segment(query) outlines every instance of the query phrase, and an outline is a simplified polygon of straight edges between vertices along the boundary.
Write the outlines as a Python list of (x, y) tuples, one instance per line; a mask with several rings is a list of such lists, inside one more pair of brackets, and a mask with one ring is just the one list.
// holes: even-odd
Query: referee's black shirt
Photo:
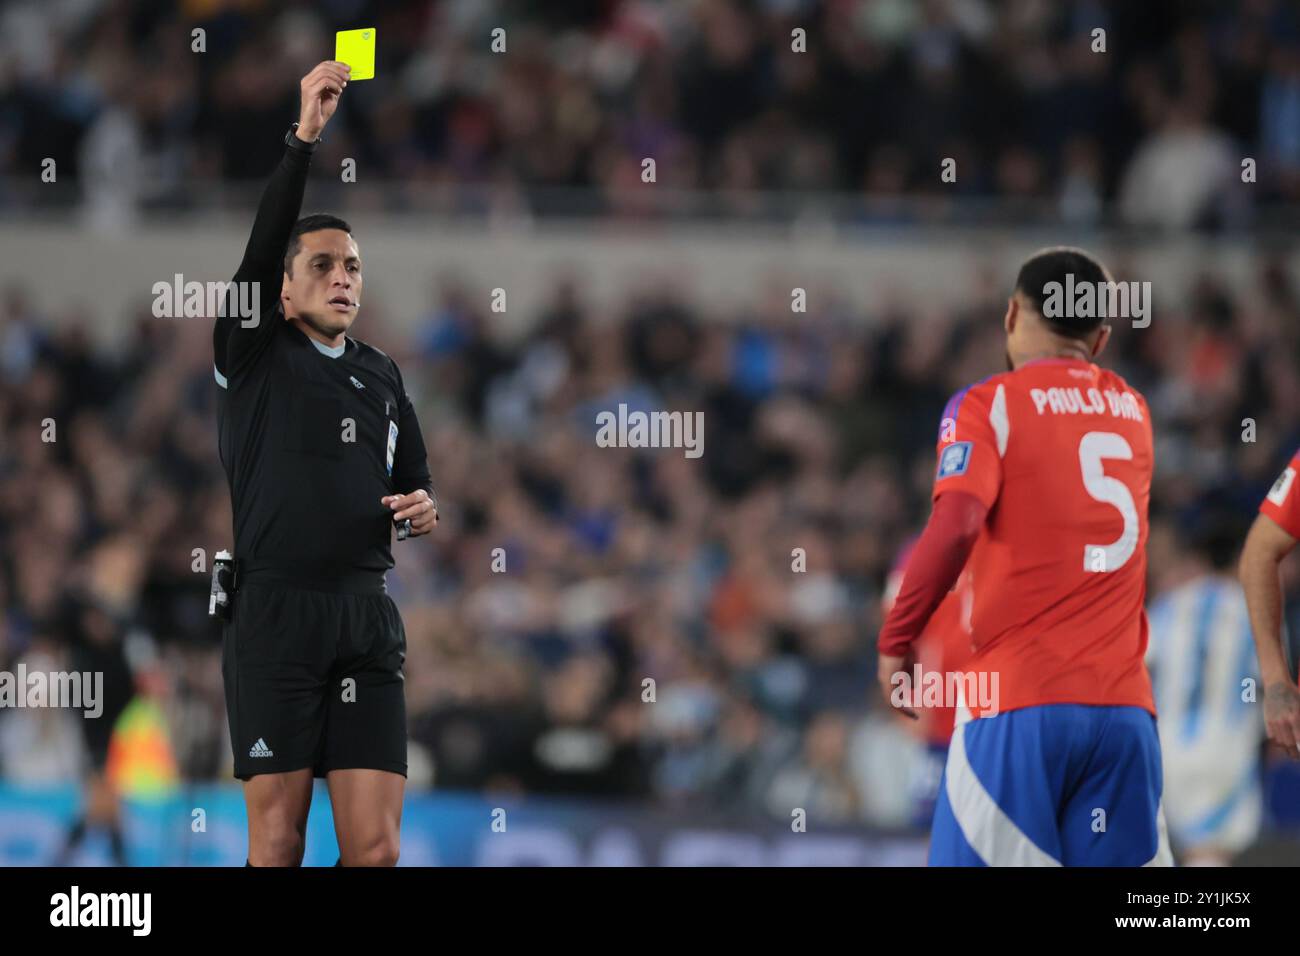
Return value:
[[(383, 496), (432, 489), (421, 430), (396, 363), (384, 353), (348, 336), (340, 356), (327, 356), (315, 342), (285, 320), (280, 301), (284, 257), (292, 227), (299, 216), (310, 158), (308, 150), (288, 145), (262, 197), (244, 256), (233, 281), (259, 283), (259, 322), (246, 329), (232, 307), (215, 322), (213, 342), (218, 393), (219, 450), (231, 490), (235, 556), (242, 568), (268, 571), (283, 579), (326, 590), (382, 590), (384, 572), (392, 566), (393, 511), (380, 503)], [(391, 427), (396, 426), (396, 443), (389, 475), (388, 450)], [(353, 421), (352, 442), (346, 441), (347, 418)]]

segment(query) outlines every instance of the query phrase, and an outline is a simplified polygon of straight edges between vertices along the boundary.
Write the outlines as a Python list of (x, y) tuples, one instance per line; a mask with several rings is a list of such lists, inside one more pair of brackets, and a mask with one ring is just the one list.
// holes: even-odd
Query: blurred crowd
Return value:
[[(421, 209), (429, 198), (463, 212), (764, 215), (775, 197), (796, 194), (855, 204), (853, 216), (884, 223), (1000, 214), (1085, 226), (1111, 221), (1169, 229), (1234, 228), (1300, 200), (1300, 11), (1287, 0), (1079, 2), (963, 0), (576, 0), (572, 2), (344, 0), (14, 0), (0, 6), (0, 213), (77, 203), (99, 227), (124, 229), (141, 213), (218, 203), (225, 189), (260, 188), (297, 110), (297, 79), (333, 51), (333, 29), (375, 25), (380, 37), (377, 79), (349, 85), (314, 166), (357, 160), (355, 185), (313, 177), (312, 203), (335, 212)], [(1005, 368), (1000, 321), (1010, 278), (973, 268), (960, 309), (900, 300), (874, 308), (813, 293), (814, 313), (792, 314), (786, 289), (719, 313), (668, 287), (631, 289), (615, 309), (592, 307), (581, 279), (562, 274), (524, 337), (505, 339), (482, 307), (486, 292), (445, 278), (413, 335), (395, 335), (379, 307), (364, 311), (356, 333), (397, 358), (420, 416), (443, 518), (433, 537), (395, 544), (389, 587), (406, 620), (411, 786), (620, 797), (788, 820), (795, 806), (815, 821), (907, 826), (931, 768), (921, 741), (876, 699), (874, 646), (885, 579), (900, 547), (926, 520), (940, 411), (956, 389)], [(116, 352), (94, 346), (92, 311), (49, 316), (40, 289), (16, 284), (0, 291), (0, 670), (103, 669), (117, 706), (139, 693), (159, 706), (169, 758), (181, 782), (230, 779), (218, 630), (206, 615), (211, 558), (231, 544), (229, 496), (217, 456), (210, 327), (140, 313)], [(1244, 283), (1198, 267), (1148, 329), (1118, 329), (1105, 361), (1146, 394), (1155, 417), (1157, 466), (1149, 554), (1151, 597), (1186, 579), (1189, 542), (1226, 519), (1246, 523), (1300, 439), (1300, 292), (1280, 260), (1262, 252)], [(104, 735), (67, 711), (0, 709), (0, 780), (34, 784), (79, 780), (104, 761)], [(596, 413), (619, 408), (703, 412), (703, 452), (598, 447)], [(1300, 572), (1286, 564), (1289, 605), (1300, 627)], [(643, 157), (656, 157), (658, 190), (640, 189)], [(44, 159), (57, 160), (57, 189), (38, 186)], [(1242, 159), (1256, 159), (1258, 182), (1242, 184)], [(956, 182), (939, 180), (943, 157), (956, 159)], [(791, 51), (793, 28), (807, 29), (806, 52)], [(506, 53), (492, 52), (494, 29), (505, 29)]]
[[(1142, 0), (572, 0), (561, 4), (501, 0), (9, 0), (0, 17), (0, 209), (76, 202), (107, 228), (124, 226), (138, 211), (187, 207), (233, 183), (260, 179), (274, 162), (283, 132), (297, 111), (297, 81), (315, 62), (333, 56), (333, 30), (375, 25), (380, 40), (377, 79), (349, 87), (317, 163), (332, 168), (353, 158), (357, 179), (330, 199), (335, 210), (435, 207), (473, 213), (504, 208), (534, 214), (773, 214), (778, 197), (833, 192), (855, 218), (886, 222), (991, 215), (977, 200), (998, 200), (997, 213), (1085, 225), (1112, 218), (1137, 226), (1177, 229), (1241, 227), (1260, 210), (1300, 201), (1300, 10), (1288, 0)], [(42, 188), (43, 162), (51, 157), (66, 188)], [(656, 159), (656, 190), (642, 188), (643, 159)], [(939, 177), (944, 159), (955, 160), (955, 182)], [(1244, 158), (1255, 162), (1251, 183), (1242, 183)]]
[[(389, 586), (406, 619), (412, 786), (650, 799), (668, 807), (714, 808), (786, 819), (795, 805), (816, 821), (909, 824), (923, 743), (876, 699), (873, 658), (882, 589), (896, 550), (926, 519), (940, 411), (953, 390), (1003, 368), (1004, 281), (974, 272), (964, 308), (944, 313), (903, 301), (870, 315), (844, 301), (798, 316), (778, 294), (718, 315), (668, 290), (631, 292), (612, 313), (586, 304), (581, 283), (562, 275), (525, 337), (507, 342), (495, 334), (480, 291), (448, 280), (415, 335), (395, 337), (381, 311), (365, 313), (356, 332), (397, 358), (421, 419), (443, 518), (434, 536), (397, 544)], [(185, 780), (229, 779), (229, 750), (220, 680), (218, 629), (205, 617), (210, 556), (230, 543), (228, 494), (216, 455), (210, 332), (201, 322), (139, 317), (129, 345), (113, 358), (89, 346), (90, 314), (50, 318), (27, 289), (9, 287), (0, 303), (0, 669), (74, 661), (89, 648), (121, 648), (134, 690), (160, 702), (177, 767)], [(1149, 397), (1156, 425), (1158, 474), (1152, 495), (1151, 596), (1178, 582), (1195, 529), (1224, 514), (1246, 523), (1300, 437), (1300, 297), (1281, 264), (1262, 257), (1256, 274), (1240, 288), (1201, 270), (1184, 308), (1167, 310), (1148, 329), (1118, 329), (1106, 359)], [(0, 710), (0, 777), (29, 784), (77, 779), (87, 761), (77, 719), (64, 711)], [(704, 412), (704, 456), (688, 459), (681, 450), (597, 447), (595, 412), (619, 407)], [(1300, 612), (1300, 578), (1288, 564), (1290, 607)]]

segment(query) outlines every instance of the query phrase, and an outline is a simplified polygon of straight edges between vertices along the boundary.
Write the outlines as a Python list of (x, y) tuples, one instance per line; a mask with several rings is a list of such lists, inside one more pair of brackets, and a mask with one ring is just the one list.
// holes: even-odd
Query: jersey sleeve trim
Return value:
[(987, 378), (959, 391), (948, 403), (939, 436), (932, 500), (949, 490), (961, 490), (980, 500), (988, 509), (997, 501), (1001, 483), (1001, 462), (1009, 435), (1004, 384), (1000, 382), (995, 385)]
[(1005, 383), (999, 383), (990, 408), (989, 419), (994, 430), (999, 457), (1005, 457), (1005, 454), (1010, 432), (1010, 424), (1007, 409)]

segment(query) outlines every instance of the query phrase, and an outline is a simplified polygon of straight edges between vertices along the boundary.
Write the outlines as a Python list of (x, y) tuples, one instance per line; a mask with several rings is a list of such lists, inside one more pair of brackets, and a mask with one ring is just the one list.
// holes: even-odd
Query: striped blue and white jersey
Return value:
[(1165, 593), (1151, 603), (1147, 663), (1152, 677), (1165, 775), (1165, 805), (1172, 837), (1185, 846), (1211, 843), (1232, 847), (1248, 845), (1258, 828), (1262, 807), (1260, 746), (1263, 734), (1262, 693), (1244, 593), (1231, 576), (1206, 574)]

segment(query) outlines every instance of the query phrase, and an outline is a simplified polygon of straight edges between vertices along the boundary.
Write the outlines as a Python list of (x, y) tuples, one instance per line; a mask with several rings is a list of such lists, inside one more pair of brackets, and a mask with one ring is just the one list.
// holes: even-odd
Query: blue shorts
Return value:
[(948, 745), (928, 742), (916, 769), (915, 776), (911, 781), (912, 808), (909, 825), (917, 829), (928, 828), (933, 819), (937, 800), (942, 786), (943, 772), (947, 758)]
[(933, 820), (929, 860), (931, 866), (1119, 866), (1172, 865), (1161, 802), (1163, 784), (1160, 747), (1155, 718), (1139, 707), (1055, 704), (1024, 708), (963, 722), (961, 711), (953, 735)]

